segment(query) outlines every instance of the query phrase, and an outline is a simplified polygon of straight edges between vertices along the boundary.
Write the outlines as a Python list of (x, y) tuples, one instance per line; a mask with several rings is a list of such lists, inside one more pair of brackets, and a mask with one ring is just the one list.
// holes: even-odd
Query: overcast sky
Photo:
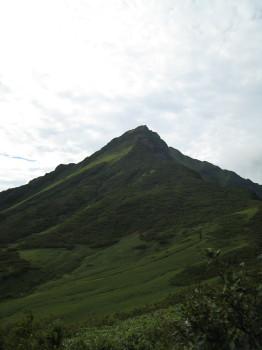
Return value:
[(262, 0), (37, 0), (9, 0), (0, 2), (0, 190), (26, 183), (31, 179), (52, 170), (60, 163), (78, 162), (101, 147), (111, 139), (130, 129), (146, 123), (152, 130), (157, 131), (168, 144), (193, 157), (210, 161), (224, 168), (236, 171), (242, 176), (262, 184)]

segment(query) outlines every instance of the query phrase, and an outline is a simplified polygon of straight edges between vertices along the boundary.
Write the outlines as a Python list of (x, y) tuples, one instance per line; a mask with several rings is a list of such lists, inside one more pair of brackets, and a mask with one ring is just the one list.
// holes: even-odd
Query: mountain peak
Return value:
[(146, 131), (150, 131), (150, 130), (147, 125), (141, 125), (132, 130), (131, 131), (135, 132)]
[(129, 130), (122, 135), (122, 136), (125, 135), (148, 135), (154, 133), (153, 131), (149, 129), (147, 125), (140, 125), (133, 129)]
[(157, 133), (149, 129), (147, 125), (141, 125), (137, 127), (126, 132), (120, 136), (112, 140), (104, 147), (101, 150), (94, 154), (96, 156), (100, 155), (105, 152), (107, 153), (118, 152), (122, 149), (128, 148), (132, 148), (136, 152), (142, 153), (147, 152), (148, 156), (150, 154), (161, 158), (162, 159), (170, 159), (169, 150), (167, 145), (161, 138)]
[(157, 133), (149, 129), (147, 125), (142, 125), (128, 131), (118, 139), (122, 141), (127, 141), (131, 144), (136, 145), (136, 149), (139, 149), (139, 152), (143, 150), (149, 152), (154, 155), (164, 159), (170, 158), (169, 154), (169, 150), (167, 145), (161, 138)]

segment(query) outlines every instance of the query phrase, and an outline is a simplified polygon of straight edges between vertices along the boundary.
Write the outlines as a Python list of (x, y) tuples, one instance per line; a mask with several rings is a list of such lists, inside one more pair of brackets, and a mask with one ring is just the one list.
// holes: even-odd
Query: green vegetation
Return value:
[(4, 323), (19, 320), (25, 311), (32, 310), (37, 320), (41, 317), (61, 318), (65, 324), (80, 322), (113, 313), (126, 312), (160, 302), (171, 294), (178, 298), (189, 288), (194, 288), (201, 281), (216, 283), (218, 273), (216, 269), (206, 269), (203, 253), (208, 246), (223, 250), (224, 259), (233, 266), (244, 260), (250, 270), (255, 272), (258, 268), (261, 251), (262, 204), (258, 197), (241, 185), (230, 187), (204, 178), (201, 172), (175, 159), (169, 148), (159, 136), (142, 126), (113, 140), (101, 150), (78, 164), (61, 165), (53, 172), (31, 182), (25, 186), (0, 193), (0, 318)]
[(176, 305), (178, 300), (170, 298), (159, 304), (137, 309), (132, 313), (125, 313), (113, 314), (103, 318), (90, 318), (80, 325), (62, 326), (61, 322), (55, 321), (36, 321), (30, 313), (20, 321), (6, 326), (0, 330), (0, 349), (11, 350), (15, 348), (23, 350), (35, 350), (39, 349), (48, 350), (103, 350), (107, 349), (116, 350), (157, 350), (161, 349), (180, 350), (215, 350), (219, 349), (230, 350), (260, 350), (262, 345), (262, 293), (261, 276), (256, 273), (250, 274), (243, 263), (234, 267), (225, 260), (219, 261), (220, 250), (206, 249), (209, 260), (208, 268), (216, 269), (221, 280), (214, 286), (205, 283), (191, 289), (187, 288)]
[(239, 187), (244, 188), (255, 194), (258, 198), (262, 199), (262, 186), (249, 180), (245, 180), (235, 173), (231, 171), (224, 170), (208, 162), (190, 158), (191, 157), (186, 156), (174, 148), (170, 147), (170, 153), (175, 160), (188, 168), (198, 172), (201, 176), (201, 177), (207, 181), (212, 182), (224, 187), (235, 188)]
[(82, 167), (71, 173), (65, 177), (45, 187), (40, 191), (32, 195), (10, 207), (3, 211), (2, 213), (4, 213), (11, 210), (16, 208), (27, 201), (32, 199), (40, 195), (40, 194), (50, 190), (61, 184), (75, 176), (76, 176), (84, 172), (89, 169), (93, 168), (97, 165), (104, 163), (112, 163), (118, 160), (130, 151), (131, 147), (127, 147), (129, 148), (124, 149), (119, 152), (104, 155), (95, 160), (90, 162), (86, 165)]
[(4, 327), (4, 329), (0, 329), (0, 350), (15, 350), (13, 349), (21, 350), (55, 350), (64, 348), (63, 344), (64, 336), (65, 331), (61, 324), (57, 321), (48, 320), (42, 321), (36, 321), (32, 314), (27, 314), (22, 320), (14, 324)]
[[(222, 282), (222, 287), (198, 286), (181, 306), (181, 320), (178, 324), (175, 330), (175, 337), (182, 348), (191, 349), (200, 349), (207, 350), (226, 349), (231, 350), (260, 349), (262, 345), (262, 282), (260, 274), (254, 275), (251, 279), (245, 266), (242, 262), (239, 269), (226, 264), (215, 264)], [(217, 259), (220, 251), (209, 250), (213, 265)]]
[(215, 287), (204, 285), (199, 286), (192, 291), (188, 290), (178, 308), (172, 307), (152, 312), (145, 315), (133, 318), (107, 326), (83, 329), (72, 339), (65, 341), (66, 349), (77, 349), (77, 346), (82, 346), (81, 349), (91, 350), (112, 349), (118, 350), (123, 349), (139, 349), (208, 350), (216, 349), (233, 350), (251, 350), (260, 349), (262, 345), (262, 298), (261, 287), (255, 279), (260, 277), (255, 275), (250, 278), (242, 263), (239, 268), (225, 267), (216, 264), (215, 268), (219, 270), (222, 284)]

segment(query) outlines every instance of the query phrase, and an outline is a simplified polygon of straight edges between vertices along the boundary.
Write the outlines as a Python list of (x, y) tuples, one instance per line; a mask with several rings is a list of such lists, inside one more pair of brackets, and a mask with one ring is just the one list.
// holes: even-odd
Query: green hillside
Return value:
[(91, 314), (100, 315), (118, 311), (125, 311), (161, 300), (171, 293), (181, 293), (186, 287), (216, 276), (216, 271), (206, 273), (204, 263), (204, 248), (211, 247), (222, 249), (225, 258), (234, 263), (244, 260), (252, 270), (256, 268), (261, 250), (262, 205), (257, 188), (253, 189), (243, 180), (234, 183), (217, 181), (203, 175), (202, 168), (192, 165), (190, 159), (179, 158), (158, 135), (142, 125), (113, 140), (102, 149), (78, 164), (60, 165), (53, 172), (32, 181), (26, 185), (0, 193), (0, 318), (14, 320), (26, 310), (32, 310), (38, 316), (52, 315), (63, 318), (67, 321), (88, 319)]
[(259, 199), (262, 199), (262, 186), (248, 179), (244, 179), (234, 172), (228, 170), (224, 170), (208, 162), (195, 159), (189, 157), (183, 154), (179, 151), (171, 147), (170, 148), (170, 153), (175, 160), (188, 168), (198, 172), (202, 178), (206, 180), (217, 184), (223, 187), (239, 187), (244, 188), (255, 194)]

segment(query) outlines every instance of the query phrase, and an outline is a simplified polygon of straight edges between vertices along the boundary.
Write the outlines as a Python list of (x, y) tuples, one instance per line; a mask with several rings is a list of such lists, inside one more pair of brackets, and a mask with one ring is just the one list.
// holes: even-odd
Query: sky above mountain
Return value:
[(193, 157), (211, 162), (237, 172), (244, 177), (262, 183), (262, 115), (262, 2), (258, 0), (95, 0), (11, 0), (0, 2), (0, 177), (0, 190), (19, 185), (54, 168), (60, 163), (77, 162), (101, 147), (112, 138), (140, 124), (146, 124), (160, 135), (168, 144)]

